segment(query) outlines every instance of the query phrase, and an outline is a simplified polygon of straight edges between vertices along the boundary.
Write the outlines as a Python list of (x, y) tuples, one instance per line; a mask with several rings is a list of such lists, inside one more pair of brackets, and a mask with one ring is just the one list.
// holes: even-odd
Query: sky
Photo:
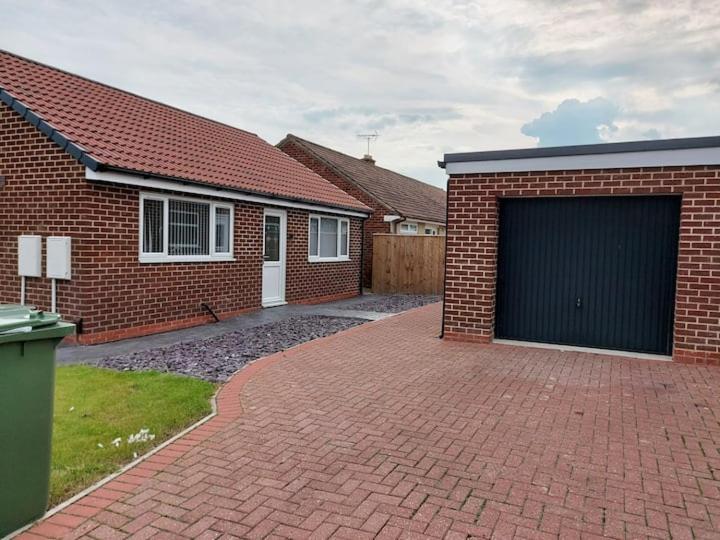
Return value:
[(379, 133), (370, 150), (378, 164), (441, 187), (447, 178), (437, 164), (445, 153), (720, 134), (720, 4), (717, 0), (489, 1), (423, 0), (330, 0), (164, 1), (0, 0), (0, 48), (257, 133), (274, 145), (288, 132), (361, 158), (367, 145), (357, 134)]

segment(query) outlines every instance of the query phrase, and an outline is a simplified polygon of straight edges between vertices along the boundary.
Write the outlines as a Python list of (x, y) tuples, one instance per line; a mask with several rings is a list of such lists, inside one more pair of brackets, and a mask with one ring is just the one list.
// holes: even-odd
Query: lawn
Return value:
[[(114, 471), (211, 412), (210, 400), (216, 388), (213, 384), (200, 380), (171, 374), (152, 372), (120, 372), (85, 366), (66, 366), (57, 368), (53, 439), (50, 506), (55, 505)], [(136, 434), (132, 443), (127, 439)]]

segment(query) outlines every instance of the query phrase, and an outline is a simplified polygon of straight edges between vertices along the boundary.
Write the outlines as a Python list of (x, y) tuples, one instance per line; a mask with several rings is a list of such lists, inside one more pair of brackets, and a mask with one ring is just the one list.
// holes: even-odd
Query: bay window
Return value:
[(349, 259), (349, 220), (341, 218), (311, 215), (309, 221), (309, 234), (308, 247), (309, 259), (311, 262), (334, 261), (341, 261)]
[(221, 260), (228, 260), (232, 258), (233, 205), (229, 204), (152, 194), (141, 194), (140, 203), (140, 262), (181, 262)]

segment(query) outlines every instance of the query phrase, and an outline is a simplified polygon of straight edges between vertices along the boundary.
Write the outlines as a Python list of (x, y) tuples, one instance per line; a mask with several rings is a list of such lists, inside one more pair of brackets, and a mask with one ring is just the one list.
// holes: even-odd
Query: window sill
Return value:
[(350, 260), (350, 258), (346, 256), (342, 257), (323, 257), (325, 258), (317, 257), (309, 257), (308, 260), (311, 263), (335, 262), (346, 262)]
[(174, 257), (166, 256), (140, 256), (138, 261), (142, 264), (171, 263), (182, 263), (195, 262), (199, 263), (216, 262), (233, 262), (237, 260), (231, 256), (178, 256)]

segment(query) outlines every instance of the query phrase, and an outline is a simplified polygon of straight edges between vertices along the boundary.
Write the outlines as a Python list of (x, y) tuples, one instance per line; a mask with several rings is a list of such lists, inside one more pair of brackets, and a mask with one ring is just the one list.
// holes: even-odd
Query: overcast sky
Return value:
[(360, 157), (366, 148), (356, 134), (378, 131), (380, 136), (370, 150), (379, 164), (441, 186), (446, 178), (435, 162), (449, 152), (720, 134), (720, 1), (620, 0), (560, 2), (551, 0), (517, 1), (390, 0), (380, 1), (227, 1), (171, 0), (76, 1), (0, 0), (0, 48), (4, 49), (255, 132), (274, 145), (288, 132)]

